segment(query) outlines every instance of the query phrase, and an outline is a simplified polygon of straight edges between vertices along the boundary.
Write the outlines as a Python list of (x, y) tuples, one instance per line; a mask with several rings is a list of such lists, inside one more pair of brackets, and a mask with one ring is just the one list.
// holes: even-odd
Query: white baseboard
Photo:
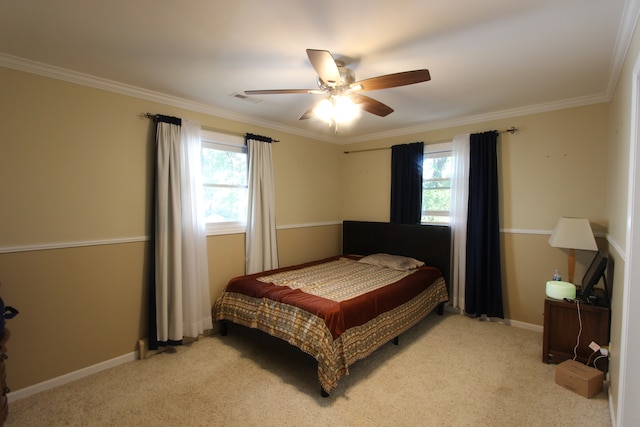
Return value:
[[(139, 351), (135, 351), (67, 374), (8, 393), (7, 396), (9, 403), (55, 387), (63, 385), (82, 378), (131, 361), (139, 360)], [(543, 330), (542, 326), (508, 319), (504, 319), (504, 324), (511, 326), (542, 332)], [(450, 307), (444, 307), (447, 312), (459, 313), (459, 311)]]
[(534, 331), (542, 333), (543, 331), (543, 326), (519, 321), (510, 319), (505, 319), (504, 322), (507, 325), (520, 328)]
[(609, 407), (610, 419), (610, 425), (613, 426), (617, 426), (616, 421), (616, 414), (614, 410), (614, 404), (612, 400), (612, 387), (610, 379), (610, 374), (608, 371), (606, 375), (607, 383), (607, 391)]
[(82, 378), (111, 368), (138, 359), (138, 352), (132, 352), (73, 372), (30, 386), (8, 393), (7, 396), (9, 402), (15, 401), (32, 395), (58, 386), (63, 385)]
[[(543, 326), (519, 321), (510, 319), (506, 319), (490, 318), (483, 317), (482, 320), (489, 320), (489, 321), (502, 323), (506, 325), (534, 331), (542, 333), (543, 331)], [(445, 305), (445, 311), (458, 314), (462, 314), (460, 310), (449, 305)]]

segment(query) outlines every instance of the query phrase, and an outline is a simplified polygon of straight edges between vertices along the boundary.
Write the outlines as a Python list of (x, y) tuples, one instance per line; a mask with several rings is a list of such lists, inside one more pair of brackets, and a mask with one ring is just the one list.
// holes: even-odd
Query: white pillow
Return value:
[(377, 266), (390, 268), (404, 271), (411, 270), (424, 265), (424, 262), (418, 260), (413, 258), (402, 256), (383, 253), (377, 253), (365, 257), (359, 260), (358, 262)]

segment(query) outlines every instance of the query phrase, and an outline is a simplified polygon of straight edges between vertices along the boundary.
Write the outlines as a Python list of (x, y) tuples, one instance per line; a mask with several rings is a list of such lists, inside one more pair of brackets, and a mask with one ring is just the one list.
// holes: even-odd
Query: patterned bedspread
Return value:
[[(297, 268), (291, 267), (232, 279), (212, 310), (214, 320), (226, 320), (263, 331), (288, 342), (314, 357), (318, 362), (318, 378), (323, 389), (329, 393), (335, 387), (342, 376), (347, 375), (349, 366), (408, 329), (428, 314), (439, 304), (448, 300), (446, 285), (439, 271), (429, 267), (421, 267), (408, 273), (364, 264), (340, 257), (330, 259), (302, 265)], [(368, 274), (372, 279), (368, 283)]]
[(325, 298), (334, 301), (339, 302), (354, 298), (393, 283), (415, 272), (417, 270), (404, 271), (364, 264), (347, 257), (293, 270), (285, 271), (257, 278), (262, 283), (272, 283), (279, 286), (286, 286), (292, 289), (299, 289), (305, 293)]

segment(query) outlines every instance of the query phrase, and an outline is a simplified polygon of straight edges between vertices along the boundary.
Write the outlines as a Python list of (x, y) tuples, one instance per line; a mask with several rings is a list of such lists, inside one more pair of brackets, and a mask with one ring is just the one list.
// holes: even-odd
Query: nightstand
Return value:
[[(574, 358), (574, 350), (580, 333), (579, 341), (576, 351), (577, 355), (576, 360), (586, 364), (591, 356), (590, 366), (593, 366), (593, 361), (599, 354), (591, 355), (594, 353), (588, 345), (593, 341), (602, 346), (608, 346), (610, 333), (610, 308), (591, 305), (582, 302), (578, 303), (546, 298), (544, 306), (544, 327), (542, 361), (546, 363), (559, 363), (565, 360)], [(603, 372), (608, 372), (608, 357), (604, 357), (598, 360), (596, 367)], [(580, 332), (580, 324), (582, 324), (582, 331)]]

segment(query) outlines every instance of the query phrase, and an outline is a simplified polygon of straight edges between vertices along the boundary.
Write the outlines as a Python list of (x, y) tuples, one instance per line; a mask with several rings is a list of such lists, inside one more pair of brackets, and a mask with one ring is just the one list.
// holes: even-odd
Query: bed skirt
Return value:
[(336, 387), (340, 378), (348, 374), (349, 366), (370, 354), (382, 345), (390, 341), (416, 324), (440, 304), (448, 300), (447, 288), (444, 280), (441, 276), (430, 286), (411, 300), (372, 319), (364, 324), (350, 328), (334, 340), (323, 319), (300, 308), (265, 298), (256, 298), (232, 292), (224, 292), (212, 308), (213, 321), (225, 320), (251, 328), (258, 329), (290, 343), (316, 359), (318, 363), (318, 377), (321, 387), (328, 393)]

